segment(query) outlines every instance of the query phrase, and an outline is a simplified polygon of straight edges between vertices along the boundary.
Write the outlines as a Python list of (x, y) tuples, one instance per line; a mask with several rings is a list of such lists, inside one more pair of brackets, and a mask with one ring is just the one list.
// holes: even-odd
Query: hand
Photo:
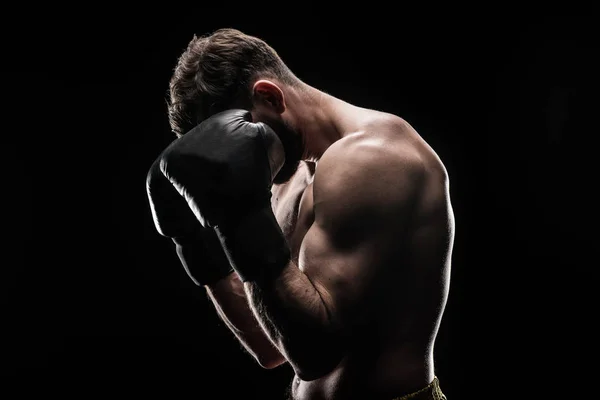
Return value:
[(161, 170), (182, 197), (186, 199), (189, 207), (203, 226), (215, 229), (230, 261), (242, 280), (252, 279), (268, 270), (276, 270), (289, 262), (289, 249), (273, 214), (270, 201), (272, 181), (284, 162), (283, 146), (271, 128), (264, 124), (251, 122), (251, 113), (243, 110), (229, 110), (214, 115), (172, 143), (162, 154), (160, 160)]
[(187, 200), (190, 207), (203, 226), (212, 227), (226, 223), (244, 213), (244, 208), (261, 207), (270, 200), (272, 180), (285, 161), (283, 147), (277, 136), (270, 127), (262, 123), (252, 123), (250, 112), (243, 110), (229, 110), (214, 115), (172, 143), (161, 155), (161, 168), (165, 175), (182, 196)]
[(206, 285), (211, 284), (230, 274), (233, 270), (222, 248), (214, 230), (203, 227), (189, 208), (187, 203), (160, 170), (160, 157), (152, 165), (147, 175), (146, 185), (152, 216), (157, 230), (161, 235), (171, 238), (176, 245), (176, 251), (189, 277), (198, 285)]

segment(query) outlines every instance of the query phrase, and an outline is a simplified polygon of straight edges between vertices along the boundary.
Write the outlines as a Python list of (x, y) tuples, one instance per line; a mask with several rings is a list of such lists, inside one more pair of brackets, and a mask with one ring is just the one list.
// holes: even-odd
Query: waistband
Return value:
[(434, 377), (433, 381), (425, 387), (415, 392), (405, 395), (401, 397), (394, 398), (393, 400), (446, 400), (446, 396), (441, 391), (438, 378)]

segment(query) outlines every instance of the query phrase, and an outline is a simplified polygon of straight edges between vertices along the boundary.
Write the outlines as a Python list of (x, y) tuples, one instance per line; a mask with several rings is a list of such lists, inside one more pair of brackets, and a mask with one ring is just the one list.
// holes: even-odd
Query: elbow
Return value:
[(254, 358), (259, 365), (264, 369), (273, 369), (287, 362), (286, 357), (274, 346), (269, 342), (260, 346), (256, 346), (251, 347), (247, 346), (247, 348), (250, 353)]
[(286, 358), (282, 354), (278, 353), (277, 354), (266, 356), (255, 356), (256, 360), (261, 367), (268, 370), (273, 369), (287, 362)]

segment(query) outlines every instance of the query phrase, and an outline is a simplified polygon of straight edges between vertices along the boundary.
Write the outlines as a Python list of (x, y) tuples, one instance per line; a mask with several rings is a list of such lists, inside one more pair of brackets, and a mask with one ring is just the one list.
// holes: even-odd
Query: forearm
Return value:
[(332, 317), (329, 300), (326, 291), (316, 286), (305, 273), (291, 261), (275, 278), (246, 282), (245, 287), (252, 309), (261, 325), (273, 341), (284, 354), (299, 376), (305, 380), (315, 379), (328, 372), (339, 363), (343, 344), (338, 334), (337, 324)]
[(243, 346), (258, 362), (263, 368), (273, 368), (285, 362), (286, 359), (270, 340), (256, 319), (248, 303), (243, 283), (239, 279), (236, 273), (232, 273), (225, 278), (220, 280), (214, 284), (206, 286), (207, 292), (209, 297), (213, 303), (218, 314), (225, 324), (231, 331)]

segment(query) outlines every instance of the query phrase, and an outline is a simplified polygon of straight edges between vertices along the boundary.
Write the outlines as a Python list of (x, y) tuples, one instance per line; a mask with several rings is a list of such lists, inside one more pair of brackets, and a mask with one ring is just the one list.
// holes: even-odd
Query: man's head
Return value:
[(302, 153), (302, 138), (300, 134), (283, 115), (286, 107), (283, 91), (287, 88), (300, 88), (303, 84), (289, 69), (274, 50), (262, 40), (233, 29), (221, 29), (208, 36), (194, 37), (180, 57), (170, 82), (170, 95), (168, 111), (171, 128), (177, 136), (181, 136), (208, 117), (223, 110), (234, 108), (242, 108), (252, 112), (255, 122), (263, 122), (271, 126), (281, 139), (286, 153), (286, 162), (274, 182), (279, 183), (287, 181), (294, 173), (299, 163)]

